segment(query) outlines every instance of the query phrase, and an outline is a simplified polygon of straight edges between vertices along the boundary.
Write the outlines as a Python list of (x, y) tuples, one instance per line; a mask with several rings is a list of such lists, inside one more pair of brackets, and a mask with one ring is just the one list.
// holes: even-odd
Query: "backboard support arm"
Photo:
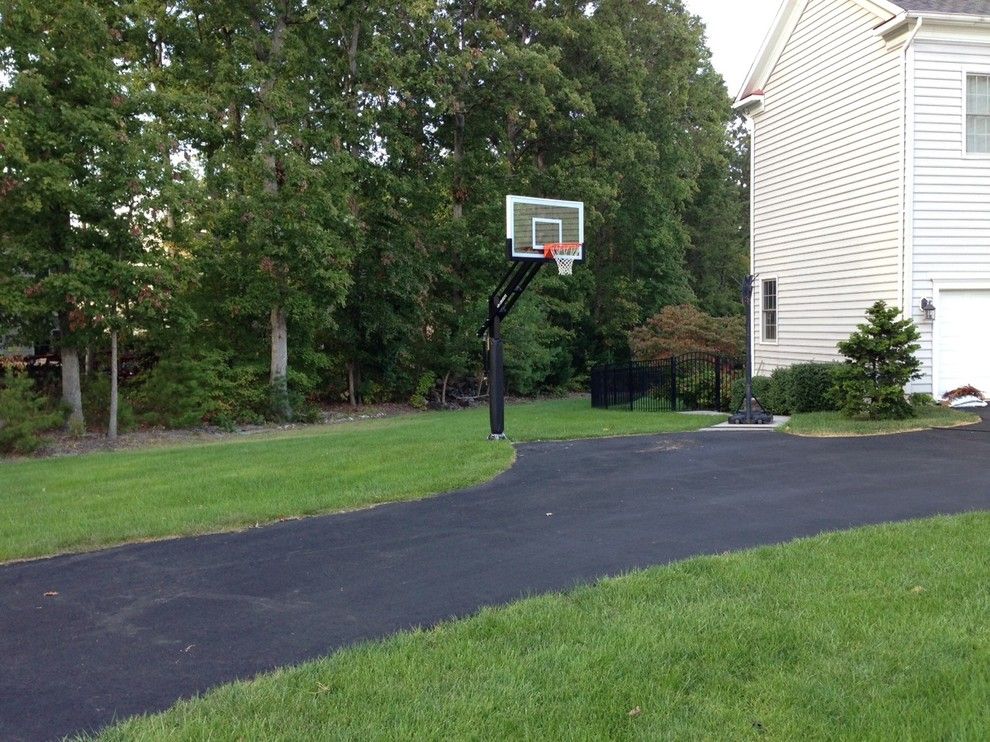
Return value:
[(489, 298), (488, 307), (488, 319), (478, 331), (478, 337), (486, 337), (486, 347), (489, 384), (490, 440), (498, 440), (505, 439), (504, 426), (504, 362), (501, 332), (501, 322), (511, 311), (520, 297), (538, 273), (544, 262), (539, 260), (516, 263), (505, 275)]

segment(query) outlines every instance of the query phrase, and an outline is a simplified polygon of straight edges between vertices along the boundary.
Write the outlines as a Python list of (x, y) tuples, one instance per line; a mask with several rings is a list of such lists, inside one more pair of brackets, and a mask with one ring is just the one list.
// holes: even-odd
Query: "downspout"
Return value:
[[(913, 44), (923, 25), (923, 17), (918, 19), (905, 44), (902, 53), (902, 68), (904, 76), (903, 99), (904, 126), (902, 139), (904, 147), (902, 160), (903, 176), (900, 190), (903, 201), (901, 213), (902, 222), (901, 233), (902, 251), (901, 309), (903, 318), (913, 319), (915, 309), (914, 304), (913, 276), (914, 272), (913, 249), (915, 170), (914, 166), (915, 158), (915, 105), (914, 79), (915, 71)], [(915, 391), (914, 383), (908, 388)]]
[(900, 213), (902, 222), (900, 231), (901, 255), (901, 278), (899, 290), (899, 303), (903, 318), (913, 318), (913, 204), (914, 182), (914, 91), (913, 84), (914, 64), (912, 51), (913, 43), (923, 24), (923, 18), (918, 18), (905, 43), (901, 53), (903, 77), (901, 109), (903, 118), (902, 129), (902, 147), (900, 197), (901, 205)]
[[(756, 124), (753, 116), (747, 113), (745, 119), (750, 136), (750, 226), (750, 274), (755, 275), (755, 190), (756, 176), (755, 163), (756, 141)], [(749, 338), (749, 359), (755, 359), (755, 312), (752, 310), (752, 298), (748, 321), (750, 325)]]

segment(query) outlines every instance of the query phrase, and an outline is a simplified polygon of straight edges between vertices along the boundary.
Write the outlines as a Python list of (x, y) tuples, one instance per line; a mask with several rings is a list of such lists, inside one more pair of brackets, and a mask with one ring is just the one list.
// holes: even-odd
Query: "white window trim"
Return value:
[(990, 76), (990, 67), (963, 67), (961, 77), (962, 103), (961, 107), (962, 111), (961, 132), (961, 149), (962, 157), (966, 159), (981, 160), (990, 159), (990, 152), (983, 153), (975, 152), (969, 152), (967, 148), (967, 128), (968, 106), (968, 97), (967, 76), (974, 75)]
[[(759, 290), (759, 344), (764, 345), (775, 346), (779, 345), (780, 327), (780, 302), (779, 279), (777, 275), (770, 275), (766, 276), (760, 275), (759, 278), (760, 285)], [(776, 337), (772, 340), (766, 340), (765, 335), (764, 310), (764, 284), (769, 281), (775, 282), (775, 319)]]

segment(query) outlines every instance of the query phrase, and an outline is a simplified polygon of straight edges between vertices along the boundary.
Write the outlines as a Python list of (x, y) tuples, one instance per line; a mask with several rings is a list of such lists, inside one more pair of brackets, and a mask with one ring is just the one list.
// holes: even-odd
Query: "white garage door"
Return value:
[(949, 390), (971, 384), (990, 395), (990, 344), (987, 340), (990, 333), (990, 290), (942, 290), (936, 310), (937, 336), (938, 387), (935, 391), (938, 396)]

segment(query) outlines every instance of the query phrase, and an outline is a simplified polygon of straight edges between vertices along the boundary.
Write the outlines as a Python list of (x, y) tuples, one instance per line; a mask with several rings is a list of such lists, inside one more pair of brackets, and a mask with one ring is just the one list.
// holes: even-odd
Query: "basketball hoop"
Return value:
[(578, 242), (559, 242), (557, 243), (548, 243), (543, 246), (545, 259), (553, 258), (557, 265), (559, 275), (564, 276), (572, 275), (573, 266), (579, 257), (582, 245)]

